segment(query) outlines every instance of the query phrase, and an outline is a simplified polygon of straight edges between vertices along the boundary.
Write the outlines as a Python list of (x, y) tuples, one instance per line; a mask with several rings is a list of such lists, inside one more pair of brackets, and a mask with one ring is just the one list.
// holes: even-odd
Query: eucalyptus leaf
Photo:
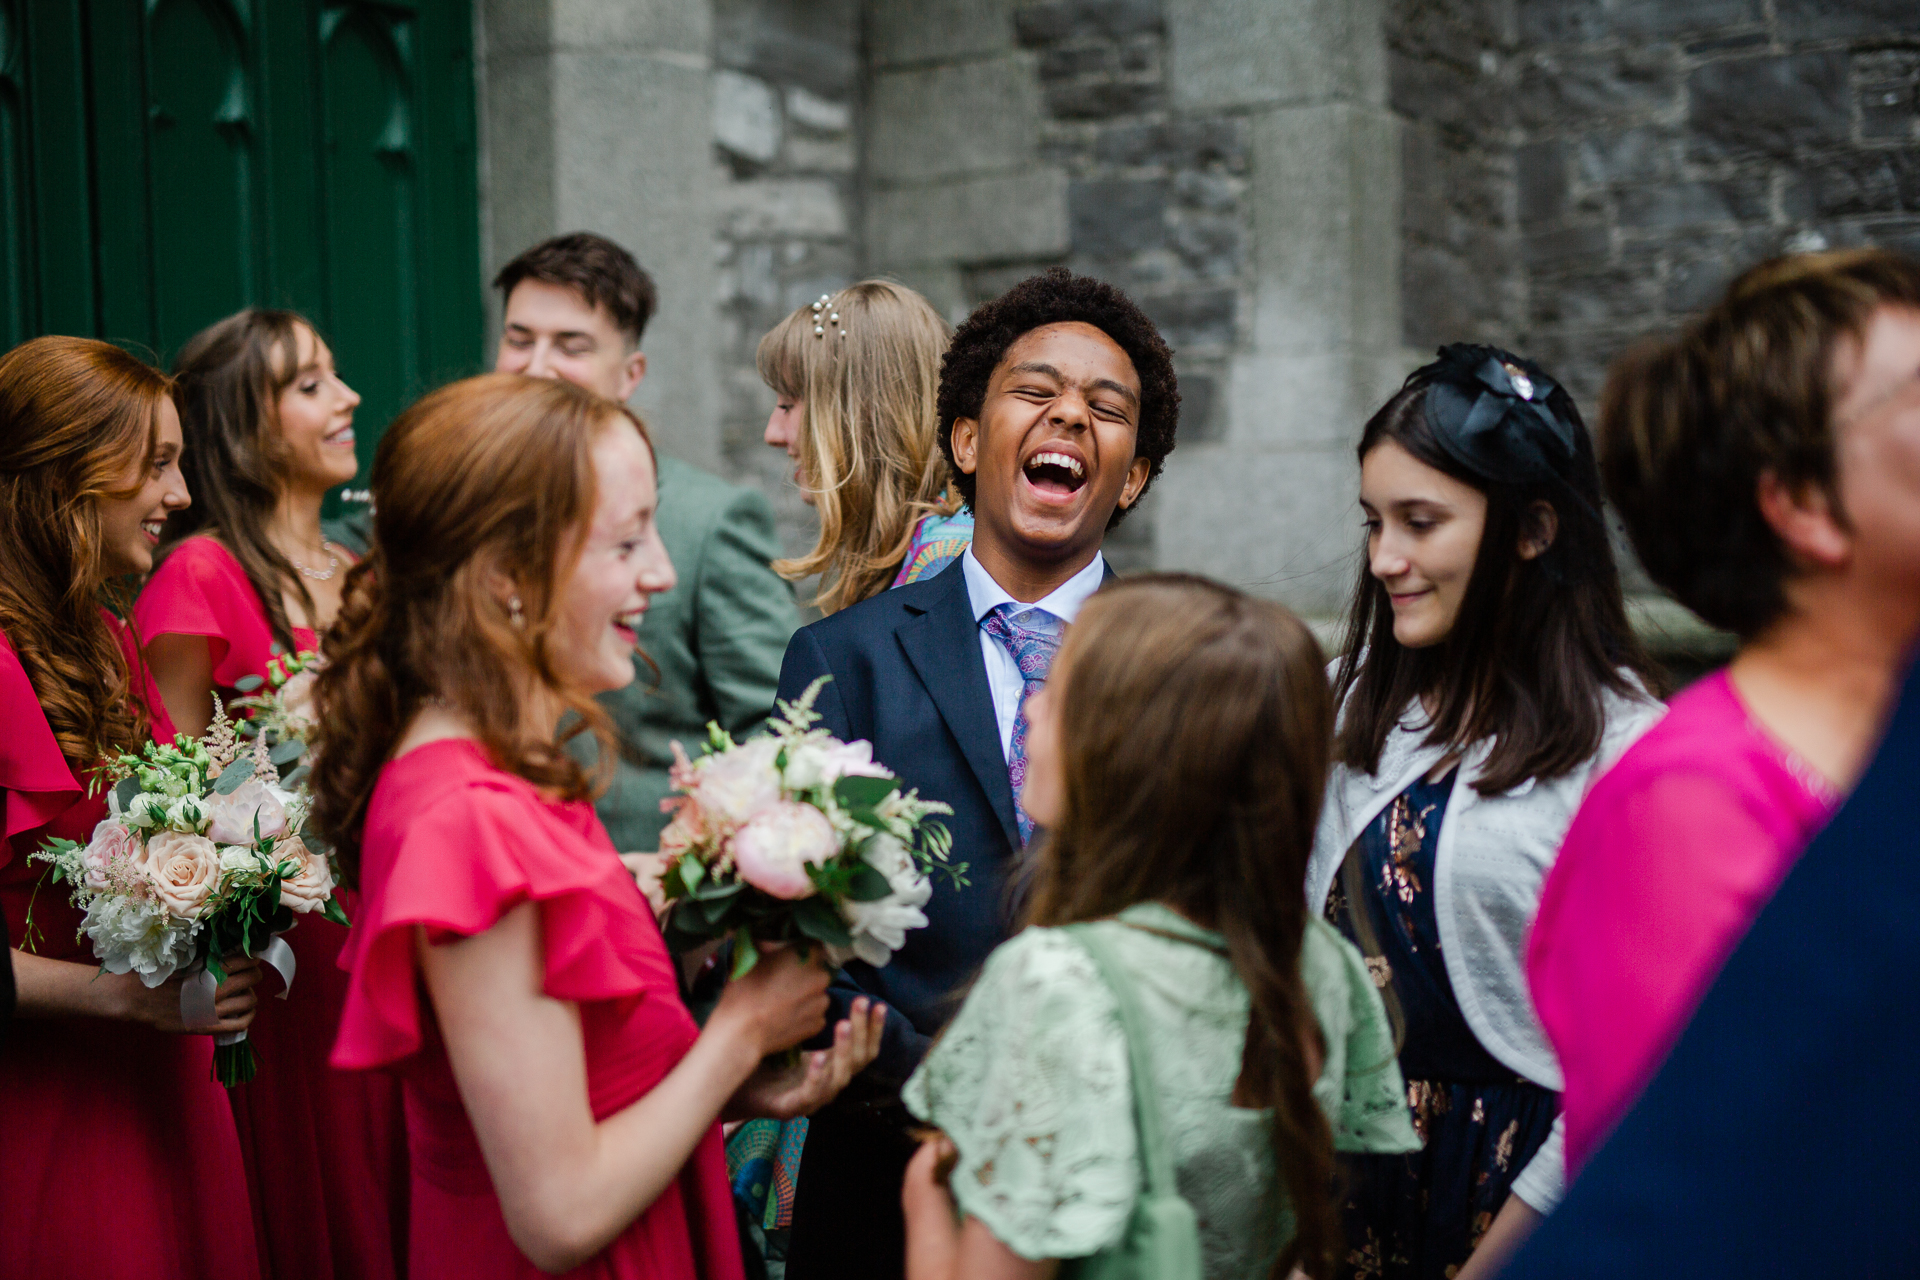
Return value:
[(289, 738), (272, 747), (269, 756), (270, 760), (276, 765), (284, 766), (300, 758), (306, 750), (305, 744), (299, 740)]
[(264, 680), (260, 675), (248, 673), (235, 680), (233, 687), (238, 691), (244, 693), (251, 693), (262, 687)]
[(742, 892), (745, 887), (744, 881), (717, 882), (709, 880), (692, 891), (690, 896), (696, 900), (713, 901), (724, 900), (736, 896)]
[(311, 773), (310, 766), (304, 762), (281, 778), (280, 784), (283, 788), (291, 789), (303, 783)]
[(690, 892), (698, 887), (706, 875), (706, 867), (696, 858), (688, 856), (677, 859), (673, 868), (678, 872), (682, 884)]
[(848, 899), (855, 902), (871, 902), (886, 898), (893, 890), (886, 877), (871, 866), (862, 862), (854, 871), (846, 892)]
[(135, 796), (141, 793), (142, 787), (137, 776), (129, 776), (116, 785), (113, 793), (118, 799), (120, 811), (124, 813)]
[(744, 931), (739, 931), (734, 935), (733, 962), (729, 979), (738, 980), (751, 972), (760, 959), (758, 949)]
[(226, 795), (232, 793), (251, 777), (255, 770), (254, 761), (249, 757), (243, 757), (235, 760), (223, 769), (212, 789), (217, 794)]

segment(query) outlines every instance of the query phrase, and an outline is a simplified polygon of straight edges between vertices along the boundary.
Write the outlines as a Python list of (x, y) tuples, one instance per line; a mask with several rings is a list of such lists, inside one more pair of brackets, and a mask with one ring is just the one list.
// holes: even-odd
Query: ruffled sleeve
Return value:
[[(595, 822), (585, 834), (516, 778), (474, 778), (442, 789), (417, 811), (382, 817), (379, 792), (370, 808), (360, 914), (340, 961), (352, 974), (332, 1061), (337, 1068), (366, 1069), (394, 1064), (422, 1048), (423, 1028), (413, 944), (414, 926), (424, 926), (433, 941), (481, 934), (523, 901), (540, 903), (545, 965), (545, 992), (556, 999), (587, 1002), (676, 990), (670, 959), (638, 889)], [(413, 766), (408, 758), (387, 767)]]
[(1139, 1191), (1134, 1124), (1124, 1121), (1133, 1108), (1125, 1039), (1113, 998), (1084, 950), (1057, 929), (1029, 929), (995, 951), (959, 1012), (902, 1093), (910, 1112), (945, 1131), (960, 1154), (949, 1184), (962, 1211), (981, 1220), (1002, 1243), (1029, 1260), (1085, 1257), (1119, 1241)]
[(1405, 1088), (1384, 1006), (1359, 951), (1322, 920), (1312, 918), (1303, 939), (1301, 972), (1326, 1041), (1326, 1058), (1313, 1094), (1332, 1125), (1335, 1149), (1345, 1152), (1383, 1154), (1417, 1151), (1422, 1146), (1408, 1113)]
[(83, 797), (83, 790), (60, 749), (25, 670), (4, 635), (0, 633), (0, 724), (6, 727), (0, 734), (0, 805), (4, 805), (4, 832), (0, 842), (0, 866), (12, 858), (11, 840), (15, 835), (47, 826)]
[(212, 536), (198, 536), (185, 540), (164, 558), (143, 589), (134, 608), (134, 625), (142, 646), (165, 634), (198, 635), (208, 639), (215, 683), (222, 688), (233, 688), (243, 675), (264, 673), (274, 642), (265, 609), (240, 563)]

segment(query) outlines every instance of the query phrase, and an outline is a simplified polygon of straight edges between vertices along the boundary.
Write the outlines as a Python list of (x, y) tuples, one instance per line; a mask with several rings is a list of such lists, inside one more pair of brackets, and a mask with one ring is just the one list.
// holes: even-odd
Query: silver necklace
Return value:
[(312, 569), (296, 558), (291, 561), (298, 572), (309, 579), (317, 581), (329, 581), (335, 576), (340, 565), (339, 557), (333, 550), (331, 544), (326, 539), (322, 539), (321, 548), (328, 556), (328, 567), (323, 571)]

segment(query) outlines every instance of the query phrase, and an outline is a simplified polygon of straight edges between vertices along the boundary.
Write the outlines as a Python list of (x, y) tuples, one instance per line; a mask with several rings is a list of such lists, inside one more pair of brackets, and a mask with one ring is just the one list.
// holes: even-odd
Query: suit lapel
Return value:
[(929, 601), (925, 611), (895, 628), (900, 644), (984, 790), (1013, 850), (1020, 847), (1012, 790), (994, 712), (979, 637), (963, 573), (956, 564), (934, 580), (945, 588)]

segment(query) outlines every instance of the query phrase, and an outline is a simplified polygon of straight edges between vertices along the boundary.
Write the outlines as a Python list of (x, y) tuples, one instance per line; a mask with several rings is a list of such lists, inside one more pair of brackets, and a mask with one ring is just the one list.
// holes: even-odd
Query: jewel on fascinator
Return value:
[(1554, 479), (1569, 481), (1578, 449), (1575, 411), (1565, 391), (1536, 364), (1497, 348), (1473, 344), (1451, 344), (1440, 349), (1438, 359), (1416, 371), (1408, 380), (1426, 384), (1425, 413), (1429, 425), (1444, 451), (1476, 476), (1500, 483), (1533, 483)]

